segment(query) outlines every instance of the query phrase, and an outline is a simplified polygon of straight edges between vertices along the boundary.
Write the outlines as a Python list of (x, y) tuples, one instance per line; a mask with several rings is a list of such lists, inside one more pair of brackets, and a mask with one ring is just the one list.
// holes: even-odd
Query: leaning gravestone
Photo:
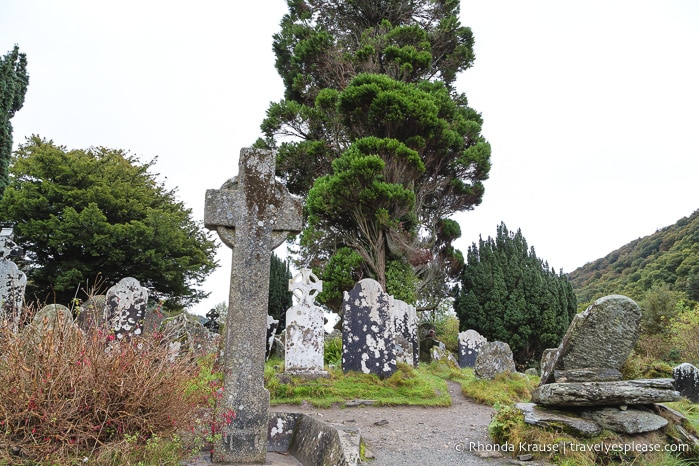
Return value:
[(270, 264), (272, 251), (284, 242), (289, 234), (302, 230), (302, 200), (290, 195), (285, 186), (275, 179), (275, 156), (274, 152), (250, 148), (241, 149), (238, 177), (224, 183), (220, 190), (206, 190), (205, 227), (216, 230), (222, 242), (233, 250), (233, 256), (223, 364), (224, 392), (217, 414), (222, 436), (222, 448), (215, 448), (211, 458), (216, 462), (241, 463), (265, 463), (269, 416), (269, 393), (264, 387), (264, 373)]
[(679, 392), (681, 396), (685, 397), (693, 403), (699, 403), (699, 369), (693, 365), (688, 363), (683, 363), (673, 369), (673, 376), (675, 389)]
[(342, 368), (344, 373), (351, 371), (375, 374), (382, 378), (388, 377), (394, 373), (397, 368), (394, 332), (394, 324), (389, 305), (389, 295), (383, 291), (379, 283), (371, 279), (363, 279), (349, 292), (344, 292), (343, 310), (344, 308), (342, 335), (343, 340), (342, 359)]
[[(599, 299), (581, 313), (575, 316), (557, 350), (548, 355), (546, 366), (542, 366), (541, 386), (555, 381), (554, 371), (586, 369), (592, 374), (599, 372), (606, 375), (610, 369), (619, 372), (634, 347), (640, 333), (641, 310), (635, 302), (626, 296), (618, 295), (611, 295)], [(587, 381), (596, 381), (594, 375)]]
[(325, 376), (328, 374), (324, 370), (324, 311), (314, 303), (315, 296), (322, 290), (322, 281), (308, 269), (301, 269), (289, 282), (289, 291), (293, 292), (298, 303), (286, 311), (286, 331), (285, 372), (310, 377)]
[(25, 274), (19, 270), (16, 264), (3, 256), (0, 260), (0, 326), (8, 325), (15, 333), (18, 329), (24, 302), (24, 295), (27, 279)]
[(476, 377), (484, 379), (494, 379), (499, 373), (516, 373), (516, 368), (513, 358), (513, 354), (508, 344), (499, 341), (487, 342), (483, 344), (477, 357), (474, 366), (474, 372)]
[(108, 323), (108, 329), (118, 341), (122, 340), (127, 341), (131, 338), (142, 334), (148, 299), (148, 293), (147, 289), (141, 286), (137, 279), (130, 277), (123, 279), (109, 289), (106, 295), (106, 300), (104, 312), (104, 321)]
[(459, 365), (461, 368), (474, 367), (476, 359), (483, 344), (488, 340), (475, 330), (470, 329), (458, 334), (459, 350)]
[(395, 331), (396, 355), (397, 362), (402, 362), (414, 367), (419, 366), (419, 345), (417, 335), (417, 314), (414, 306), (408, 304), (403, 301), (389, 297), (389, 306), (393, 316)]

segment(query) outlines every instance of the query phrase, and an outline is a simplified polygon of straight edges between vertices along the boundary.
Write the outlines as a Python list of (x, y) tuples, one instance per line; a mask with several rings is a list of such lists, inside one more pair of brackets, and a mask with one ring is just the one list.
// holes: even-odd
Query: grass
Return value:
[(329, 369), (329, 377), (310, 380), (297, 377), (287, 377), (282, 374), (283, 370), (281, 361), (271, 361), (266, 365), (265, 376), (266, 386), (270, 392), (272, 405), (285, 404), (299, 404), (305, 401), (317, 407), (329, 407), (336, 403), (340, 403), (351, 400), (373, 400), (377, 406), (412, 405), (442, 407), (452, 405), (445, 380), (422, 369), (414, 369), (407, 365), (399, 364), (398, 369), (392, 376), (382, 380), (375, 375), (352, 372), (343, 375), (340, 369)]

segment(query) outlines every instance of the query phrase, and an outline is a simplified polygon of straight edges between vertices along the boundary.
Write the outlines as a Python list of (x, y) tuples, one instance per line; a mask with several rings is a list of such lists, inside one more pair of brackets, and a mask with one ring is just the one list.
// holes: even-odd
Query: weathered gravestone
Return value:
[(459, 365), (461, 368), (470, 367), (474, 367), (476, 359), (483, 344), (488, 340), (475, 330), (470, 329), (458, 334), (459, 350)]
[(0, 326), (9, 326), (15, 333), (18, 329), (24, 302), (24, 295), (27, 279), (25, 274), (19, 270), (15, 263), (8, 259), (2, 258), (0, 261)]
[(324, 370), (324, 319), (323, 310), (314, 303), (315, 296), (322, 290), (322, 281), (308, 269), (301, 269), (289, 282), (289, 290), (293, 292), (298, 302), (286, 312), (286, 331), (285, 372), (312, 377), (328, 375)]
[(45, 306), (35, 314), (30, 324), (25, 327), (22, 331), (22, 339), (28, 342), (39, 351), (66, 351), (66, 348), (73, 349), (82, 347), (84, 340), (84, 334), (74, 321), (71, 311), (65, 306), (58, 304), (53, 304)]
[(673, 377), (675, 389), (682, 395), (694, 403), (699, 403), (699, 369), (693, 365), (688, 363), (683, 363), (673, 369)]
[(10, 258), (21, 255), (20, 250), (11, 238), (11, 229), (6, 229), (10, 231), (0, 236), (0, 326), (8, 325), (13, 331), (17, 331), (20, 320), (24, 302), (24, 295), (27, 279), (25, 274), (19, 270), (17, 266)]
[[(625, 362), (634, 346), (640, 333), (641, 310), (635, 302), (626, 296), (618, 295), (611, 295), (599, 299), (581, 313), (576, 315), (570, 325), (561, 343), (555, 352), (547, 352), (546, 364), (542, 365), (541, 386), (555, 381), (555, 372), (584, 369), (591, 374), (587, 381), (602, 381), (594, 376), (598, 371), (605, 381), (609, 379), (610, 370), (619, 371)], [(562, 376), (566, 377), (566, 372), (558, 372)]]
[(394, 373), (397, 368), (394, 332), (394, 322), (389, 306), (389, 295), (383, 291), (379, 283), (371, 279), (363, 279), (356, 284), (352, 291), (344, 293), (343, 307), (344, 311), (342, 329), (343, 346), (342, 353), (342, 368), (345, 373), (352, 371), (375, 374), (382, 378), (388, 377)]
[(160, 332), (162, 336), (162, 341), (168, 344), (171, 360), (182, 354), (204, 355), (216, 352), (219, 335), (211, 332), (198, 320), (190, 319), (185, 312), (176, 316), (163, 319), (159, 327)]
[(101, 327), (104, 323), (106, 300), (106, 295), (94, 295), (81, 304), (78, 310), (76, 321), (77, 323), (83, 331), (88, 332)]
[(212, 456), (215, 462), (264, 463), (266, 455), (269, 415), (269, 393), (264, 387), (264, 373), (270, 264), (272, 251), (282, 243), (290, 233), (298, 233), (302, 228), (302, 204), (300, 199), (291, 196), (284, 185), (275, 179), (275, 153), (246, 147), (241, 150), (238, 177), (224, 183), (220, 190), (206, 190), (205, 227), (216, 231), (223, 242), (233, 250), (229, 307), (227, 315), (223, 369), (225, 375), (223, 396), (217, 415), (221, 426), (222, 448), (215, 448)]
[(146, 288), (141, 286), (137, 279), (130, 277), (126, 277), (113, 286), (107, 291), (105, 304), (103, 321), (108, 323), (108, 329), (118, 341), (122, 340), (127, 341), (131, 338), (142, 334), (148, 299), (148, 292)]
[(408, 304), (403, 301), (389, 297), (389, 306), (393, 316), (395, 331), (396, 355), (397, 362), (402, 362), (414, 367), (419, 366), (419, 347), (417, 335), (417, 314), (414, 306)]
[(513, 358), (513, 354), (508, 344), (499, 341), (487, 342), (483, 344), (477, 357), (474, 366), (474, 372), (476, 377), (486, 379), (494, 379), (499, 373), (516, 373), (516, 368)]

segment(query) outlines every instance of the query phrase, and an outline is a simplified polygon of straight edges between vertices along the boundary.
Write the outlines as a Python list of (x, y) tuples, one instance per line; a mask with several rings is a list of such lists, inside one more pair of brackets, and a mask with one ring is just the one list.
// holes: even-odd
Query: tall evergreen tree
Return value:
[(9, 169), (12, 153), (12, 126), (10, 120), (18, 110), (22, 108), (29, 80), (26, 68), (27, 63), (26, 54), (19, 53), (19, 49), (16, 45), (13, 50), (0, 59), (0, 198), (9, 183)]
[(302, 249), (303, 263), (323, 272), (336, 253), (350, 247), (363, 261), (353, 274), (375, 278), (392, 292), (385, 269), (395, 267), (389, 276), (403, 275), (408, 282), (419, 276), (419, 287), (444, 297), (446, 290), (433, 285), (448, 282), (448, 272), (459, 271), (463, 258), (450, 244), (461, 233), (448, 222), (449, 215), (479, 205), (489, 170), (490, 147), (480, 134), (482, 120), (453, 85), (457, 74), (471, 66), (474, 59), (472, 31), (458, 23), (459, 0), (288, 0), (289, 12), (282, 20), (282, 31), (275, 36), (276, 65), (285, 85), (285, 99), (271, 105), (262, 127), (266, 137), (256, 144), (278, 150), (277, 170), (293, 194), (308, 195), (308, 226), (303, 236)]
[(268, 314), (279, 321), (279, 330), (285, 329), (285, 317), (286, 311), (293, 305), (292, 300), (292, 294), (289, 290), (289, 281), (292, 277), (288, 261), (280, 259), (276, 254), (272, 253), (270, 271), (270, 279), (268, 309)]
[(539, 359), (544, 349), (558, 346), (576, 312), (576, 298), (566, 276), (551, 269), (548, 263), (537, 257), (534, 248), (529, 248), (520, 230), (511, 234), (503, 222), (498, 226), (496, 238), (480, 239), (479, 244), (474, 244), (468, 249), (467, 262), (462, 272), (461, 285), (454, 306), (460, 321), (461, 330), (474, 329), (489, 339), (508, 342), (519, 366), (524, 366)]

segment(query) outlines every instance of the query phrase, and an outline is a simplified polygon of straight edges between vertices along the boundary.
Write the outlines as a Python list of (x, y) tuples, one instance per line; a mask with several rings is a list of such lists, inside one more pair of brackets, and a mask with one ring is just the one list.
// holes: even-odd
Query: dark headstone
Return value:
[(688, 363), (683, 363), (673, 369), (673, 378), (675, 387), (679, 392), (681, 396), (685, 397), (693, 403), (699, 403), (699, 369), (693, 365)]
[(76, 322), (83, 331), (88, 332), (96, 329), (100, 327), (104, 324), (104, 319), (106, 303), (106, 295), (94, 295), (81, 304), (77, 311)]
[(463, 332), (459, 333), (458, 337), (459, 347), (459, 364), (461, 368), (470, 367), (474, 367), (479, 351), (483, 344), (487, 342), (487, 339), (474, 330), (470, 329)]
[(345, 373), (352, 371), (375, 374), (382, 378), (388, 377), (394, 373), (397, 368), (394, 337), (394, 324), (389, 305), (389, 296), (382, 289), (377, 281), (370, 279), (363, 279), (349, 292), (345, 292), (343, 306), (344, 311), (343, 320), (343, 353), (342, 368)]

